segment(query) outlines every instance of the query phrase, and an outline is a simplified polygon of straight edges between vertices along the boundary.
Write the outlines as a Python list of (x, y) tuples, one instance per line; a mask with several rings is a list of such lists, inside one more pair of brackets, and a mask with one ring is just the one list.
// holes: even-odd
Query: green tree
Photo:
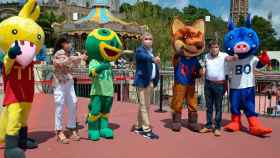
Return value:
[[(191, 23), (197, 19), (203, 19), (207, 16), (211, 16), (211, 22), (207, 24), (207, 35), (206, 33), (207, 38), (214, 38), (215, 32), (218, 32), (218, 36), (222, 39), (223, 35), (226, 31), (226, 23), (220, 18), (213, 15), (206, 9), (201, 8), (197, 8), (191, 5), (182, 9), (182, 11), (175, 8), (163, 8), (150, 2), (140, 2), (133, 5), (128, 4), (124, 2), (120, 8), (120, 12), (126, 16), (124, 20), (129, 21), (134, 21), (140, 24), (147, 25), (149, 29), (154, 36), (154, 48), (157, 55), (161, 54), (160, 55), (164, 66), (165, 65), (170, 65), (171, 61), (170, 59), (173, 53), (173, 50), (171, 40), (171, 35), (170, 31), (171, 23), (174, 17), (178, 16), (186, 22)], [(136, 46), (139, 45), (139, 40), (138, 42), (134, 41), (127, 41), (130, 49), (135, 49)]]
[(46, 37), (45, 41), (45, 45), (48, 47), (52, 47), (54, 46), (54, 42), (56, 38), (54, 34), (54, 29), (52, 28), (52, 24), (56, 22), (59, 23), (65, 20), (63, 16), (59, 16), (55, 15), (53, 11), (47, 11), (43, 13), (42, 13), (38, 20), (37, 19), (38, 24), (42, 27), (45, 33)]
[[(174, 8), (163, 8), (150, 2), (144, 1), (146, 2), (139, 2), (133, 5), (127, 3), (123, 3), (120, 8), (120, 12), (124, 15), (124, 21), (134, 21), (138, 23), (138, 24), (147, 25), (150, 31), (154, 36), (154, 49), (157, 54), (160, 54), (163, 64), (164, 65), (169, 65), (171, 61), (171, 57), (173, 53), (170, 30), (172, 20), (175, 16), (179, 16), (182, 19), (188, 23), (192, 23), (194, 21), (198, 19), (204, 19), (206, 15), (211, 17), (211, 21), (206, 23), (206, 40), (208, 41), (217, 37), (220, 43), (222, 44), (224, 35), (227, 31), (227, 24), (221, 17), (217, 17), (212, 14), (206, 9), (202, 8), (198, 8), (194, 6), (190, 5), (186, 7), (181, 10)], [(266, 48), (270, 50), (279, 50), (280, 44), (280, 39), (277, 40), (275, 31), (272, 27), (271, 23), (263, 18), (259, 17), (253, 17), (253, 28), (259, 33), (262, 43), (261, 47)], [(131, 49), (135, 49), (140, 43), (140, 41), (132, 40), (127, 40), (127, 46)], [(241, 17), (241, 21), (240, 25), (245, 23), (244, 17)]]
[(119, 11), (120, 9), (120, 13), (124, 13), (126, 17), (128, 17), (128, 13), (132, 11), (132, 5), (131, 5), (128, 3), (123, 3), (120, 7)]
[(207, 9), (201, 8), (197, 8), (194, 6), (190, 5), (187, 7), (183, 8), (183, 16), (186, 21), (188, 21), (192, 22), (198, 19), (204, 19), (206, 15), (207, 16), (211, 16), (212, 15), (214, 17)]
[(270, 22), (262, 17), (256, 16), (254, 16), (252, 22), (252, 27), (255, 29), (259, 36), (261, 41), (261, 49), (274, 50), (280, 50), (279, 39), (277, 40), (276, 36), (277, 34), (275, 30), (272, 26), (271, 22)]
[(242, 15), (240, 15), (239, 20), (237, 24), (237, 26), (245, 26), (245, 17)]

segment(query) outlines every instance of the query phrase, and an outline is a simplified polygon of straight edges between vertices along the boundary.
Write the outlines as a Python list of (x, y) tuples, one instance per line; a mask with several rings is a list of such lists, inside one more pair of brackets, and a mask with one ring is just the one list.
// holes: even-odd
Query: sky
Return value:
[[(145, 1), (150, 1), (154, 3), (156, 3), (164, 7), (175, 7), (179, 9), (181, 9), (185, 6), (189, 5), (190, 4), (199, 7), (203, 8), (207, 8), (210, 12), (217, 16), (219, 16), (223, 18), (223, 19), (227, 21), (229, 16), (230, 10), (230, 0), (147, 0)], [(273, 16), (272, 20), (273, 26), (277, 32), (279, 37), (280, 37), (280, 0), (249, 0), (249, 13), (267, 18), (268, 15), (271, 10)], [(138, 0), (121, 0), (123, 2), (134, 3)]]

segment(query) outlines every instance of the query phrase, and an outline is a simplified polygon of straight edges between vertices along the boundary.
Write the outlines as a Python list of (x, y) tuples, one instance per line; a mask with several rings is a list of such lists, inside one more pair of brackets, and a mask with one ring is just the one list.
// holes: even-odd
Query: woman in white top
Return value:
[(76, 107), (77, 99), (74, 88), (74, 82), (71, 74), (73, 66), (78, 66), (82, 61), (87, 59), (87, 55), (73, 56), (70, 55), (70, 49), (71, 47), (69, 43), (66, 38), (60, 38), (57, 42), (55, 48), (55, 52), (53, 61), (54, 67), (54, 81), (53, 79), (54, 87), (54, 98), (56, 107), (55, 112), (55, 130), (57, 134), (57, 139), (59, 143), (65, 144), (69, 144), (69, 139), (65, 135), (63, 131), (62, 123), (63, 109), (65, 102), (68, 108), (68, 118), (67, 129), (70, 133), (70, 139), (76, 141), (80, 141), (80, 136), (78, 135), (78, 131), (76, 127)]

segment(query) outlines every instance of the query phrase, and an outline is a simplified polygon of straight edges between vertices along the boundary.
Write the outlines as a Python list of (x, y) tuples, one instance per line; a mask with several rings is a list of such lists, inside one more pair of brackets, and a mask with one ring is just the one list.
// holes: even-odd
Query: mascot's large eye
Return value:
[(110, 45), (111, 43), (111, 46), (116, 46), (116, 45), (115, 41), (111, 41)]
[(37, 37), (40, 41), (41, 38), (41, 35), (39, 34), (38, 33)]
[(18, 31), (17, 29), (13, 29), (12, 32), (13, 35), (15, 35), (19, 32)]
[(187, 35), (184, 35), (183, 38), (185, 40), (191, 38)]
[(98, 32), (101, 36), (106, 36), (110, 35), (110, 32), (108, 30), (102, 29)]

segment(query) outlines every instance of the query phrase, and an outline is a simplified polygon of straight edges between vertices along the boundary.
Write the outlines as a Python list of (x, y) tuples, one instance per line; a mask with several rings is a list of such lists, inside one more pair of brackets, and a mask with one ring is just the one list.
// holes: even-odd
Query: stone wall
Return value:
[[(55, 14), (65, 16), (65, 18), (67, 21), (71, 21), (73, 18), (73, 13), (77, 12), (78, 14), (79, 12), (79, 18), (80, 18), (88, 14), (90, 10), (90, 8), (83, 7), (71, 5), (67, 5), (65, 2), (61, 2), (58, 4), (45, 4), (41, 6), (42, 13), (43, 15), (44, 11), (53, 11)], [(18, 12), (22, 6), (21, 6), (17, 3), (9, 3), (5, 4), (0, 4), (0, 17), (1, 19), (6, 18), (10, 16), (12, 16), (18, 13)]]

